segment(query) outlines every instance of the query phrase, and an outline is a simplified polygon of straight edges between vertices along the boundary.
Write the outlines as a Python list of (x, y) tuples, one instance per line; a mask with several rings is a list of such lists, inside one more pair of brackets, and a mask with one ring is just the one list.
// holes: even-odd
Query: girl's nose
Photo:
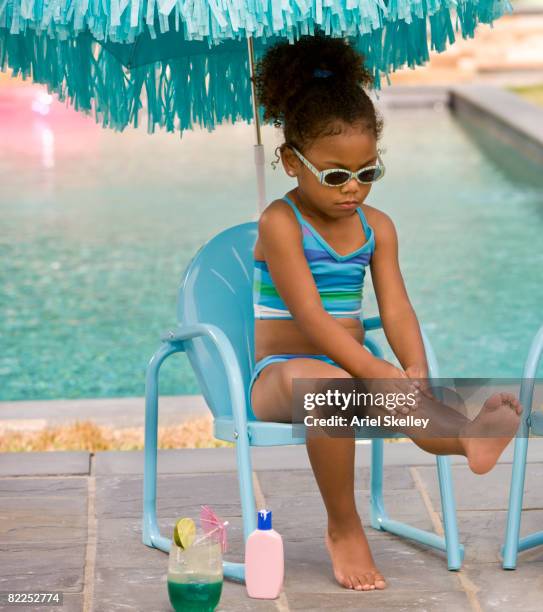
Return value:
[(344, 186), (343, 184), (342, 191), (345, 193), (356, 193), (358, 189), (358, 183), (356, 179), (355, 178), (351, 178)]

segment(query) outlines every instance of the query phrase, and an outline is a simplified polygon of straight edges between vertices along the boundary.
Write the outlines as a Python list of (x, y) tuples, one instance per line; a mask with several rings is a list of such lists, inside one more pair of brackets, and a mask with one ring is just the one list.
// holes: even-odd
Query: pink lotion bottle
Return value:
[(247, 540), (245, 550), (245, 579), (247, 592), (249, 597), (263, 599), (276, 599), (279, 595), (282, 587), (284, 575), (284, 556), (282, 536), (272, 528), (272, 511), (263, 509), (258, 512), (258, 528), (250, 534)]

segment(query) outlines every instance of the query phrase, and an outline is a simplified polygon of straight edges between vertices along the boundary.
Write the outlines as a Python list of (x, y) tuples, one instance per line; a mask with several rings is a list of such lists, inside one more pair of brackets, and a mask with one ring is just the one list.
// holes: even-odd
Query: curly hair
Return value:
[(327, 37), (318, 33), (316, 36), (303, 36), (296, 43), (282, 42), (270, 48), (256, 66), (255, 81), (258, 102), (264, 107), (264, 117), (266, 121), (273, 120), (276, 127), (282, 127), (286, 143), (294, 145), (301, 149), (319, 136), (338, 134), (338, 120), (351, 125), (358, 124), (370, 131), (379, 139), (382, 129), (382, 121), (364, 88), (373, 86), (373, 79), (369, 71), (364, 67), (363, 56), (343, 39)]

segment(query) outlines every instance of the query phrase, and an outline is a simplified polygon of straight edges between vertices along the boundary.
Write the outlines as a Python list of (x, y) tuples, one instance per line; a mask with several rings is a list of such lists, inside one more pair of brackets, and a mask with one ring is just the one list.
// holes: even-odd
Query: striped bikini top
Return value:
[[(303, 239), (303, 249), (325, 310), (334, 317), (361, 318), (362, 294), (366, 268), (375, 249), (374, 232), (368, 224), (360, 207), (356, 209), (360, 217), (366, 240), (364, 245), (352, 253), (340, 256), (302, 216), (296, 206), (288, 196), (284, 196), (284, 200), (291, 206), (301, 226)], [(253, 295), (254, 315), (255, 319), (289, 319), (293, 318), (275, 286), (265, 261), (254, 260)]]

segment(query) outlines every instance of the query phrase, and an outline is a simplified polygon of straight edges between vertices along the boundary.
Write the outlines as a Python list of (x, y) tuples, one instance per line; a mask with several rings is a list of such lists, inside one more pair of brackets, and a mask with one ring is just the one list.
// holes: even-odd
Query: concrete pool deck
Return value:
[[(98, 425), (116, 428), (144, 427), (144, 415), (145, 397), (122, 397), (120, 398), (108, 398), (60, 400), (10, 401), (0, 402), (0, 431), (7, 430), (37, 431), (46, 427), (54, 427), (80, 421), (92, 421)], [(189, 420), (210, 415), (210, 411), (202, 395), (181, 395), (177, 396), (160, 396), (160, 423), (165, 426), (176, 425)]]
[[(462, 571), (448, 572), (443, 554), (385, 533), (380, 533), (368, 527), (368, 445), (357, 446), (356, 494), (358, 504), (377, 563), (390, 582), (387, 591), (355, 594), (336, 585), (322, 537), (326, 514), (303, 447), (253, 448), (253, 465), (257, 504), (274, 510), (274, 526), (285, 538), (285, 590), (278, 601), (249, 600), (243, 585), (225, 581), (220, 611), (357, 610), (540, 611), (542, 595), (543, 551), (539, 548), (520, 555), (517, 571), (501, 570), (499, 551), (503, 540), (511, 468), (512, 444), (494, 470), (485, 476), (473, 476), (462, 457), (452, 457), (460, 537), (467, 551)], [(1, 537), (1, 590), (58, 590), (64, 592), (64, 606), (47, 610), (111, 612), (123, 610), (150, 612), (169, 610), (165, 580), (167, 555), (141, 544), (141, 503), (143, 454), (139, 452), (55, 452), (0, 455)], [(159, 518), (165, 534), (179, 515), (197, 517), (200, 504), (208, 503), (231, 524), (227, 560), (242, 561), (242, 532), (234, 449), (226, 448), (159, 451)], [(409, 443), (396, 443), (385, 447), (385, 498), (390, 516), (439, 533), (442, 528), (435, 459)], [(543, 493), (539, 484), (543, 475), (543, 439), (530, 440), (522, 534), (543, 528)]]

